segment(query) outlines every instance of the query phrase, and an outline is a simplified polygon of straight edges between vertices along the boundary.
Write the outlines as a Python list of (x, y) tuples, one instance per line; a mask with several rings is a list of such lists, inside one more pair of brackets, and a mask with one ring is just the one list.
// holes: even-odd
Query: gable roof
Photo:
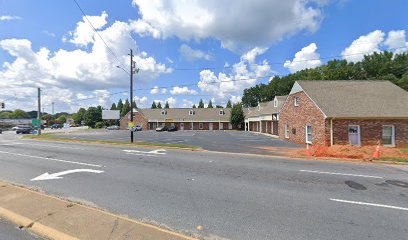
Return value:
[[(168, 109), (137, 109), (137, 111), (150, 121), (163, 121), (167, 120), (180, 121), (223, 121), (229, 121), (231, 109), (227, 108), (170, 108)], [(193, 115), (189, 115), (189, 110), (193, 110), (195, 114)], [(220, 115), (219, 112), (220, 110), (224, 110), (225, 115)], [(162, 110), (166, 110), (166, 115), (162, 115)]]
[(246, 118), (251, 117), (255, 117), (263, 115), (270, 115), (278, 113), (286, 100), (287, 96), (276, 96), (274, 97), (278, 100), (278, 104), (276, 108), (274, 105), (274, 100), (266, 102), (260, 102), (259, 104), (259, 108), (258, 110), (258, 106), (254, 107), (246, 108), (245, 116)]
[(302, 90), (309, 96), (327, 117), (352, 118), (408, 118), (408, 92), (388, 81), (370, 80), (341, 80), (335, 81), (323, 80), (309, 81), (297, 81), (292, 90), (297, 89), (297, 91)]

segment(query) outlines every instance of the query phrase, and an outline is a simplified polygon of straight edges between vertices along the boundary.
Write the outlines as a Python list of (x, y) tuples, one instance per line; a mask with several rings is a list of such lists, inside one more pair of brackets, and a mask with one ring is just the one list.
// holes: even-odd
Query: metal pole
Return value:
[(54, 102), (52, 102), (52, 115), (54, 115)]
[(41, 90), (42, 89), (38, 88), (38, 106), (37, 117), (39, 121), (38, 135), (41, 135)]
[[(133, 88), (133, 52), (131, 48), (130, 51), (130, 109), (130, 121), (133, 123)], [(130, 130), (131, 134), (130, 139), (132, 144), (134, 141), (134, 135), (133, 130)]]

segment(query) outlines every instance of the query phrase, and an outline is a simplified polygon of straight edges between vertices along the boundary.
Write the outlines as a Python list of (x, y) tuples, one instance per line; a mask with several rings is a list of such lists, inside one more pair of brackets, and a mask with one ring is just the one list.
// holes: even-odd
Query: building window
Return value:
[(224, 110), (220, 110), (219, 113), (219, 115), (224, 115), (225, 114)]
[(312, 126), (308, 124), (307, 126), (306, 124), (306, 143), (307, 143), (311, 144), (312, 142)]
[(393, 125), (383, 125), (382, 134), (382, 144), (385, 146), (395, 146), (395, 126)]
[(300, 97), (299, 96), (295, 96), (297, 97), (294, 97), (294, 106), (299, 106), (300, 101)]
[(190, 110), (189, 113), (189, 115), (195, 115), (195, 114), (194, 110)]
[(285, 137), (285, 138), (289, 138), (289, 126), (290, 125), (286, 124), (284, 125)]
[(167, 111), (166, 110), (162, 110), (161, 113), (161, 115), (166, 115), (167, 113)]
[(203, 123), (199, 123), (199, 129), (203, 129)]
[(276, 98), (274, 101), (274, 107), (277, 107), (278, 106), (278, 102)]

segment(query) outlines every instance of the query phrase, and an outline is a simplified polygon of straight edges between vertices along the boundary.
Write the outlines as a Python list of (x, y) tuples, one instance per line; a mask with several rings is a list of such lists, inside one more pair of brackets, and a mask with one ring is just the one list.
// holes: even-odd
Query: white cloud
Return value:
[(366, 35), (361, 36), (357, 39), (352, 42), (351, 45), (344, 50), (342, 52), (343, 59), (345, 59), (348, 61), (353, 62), (357, 62), (363, 59), (364, 55), (368, 55), (371, 54), (375, 52), (380, 52), (380, 46), (384, 40), (384, 36), (385, 36), (384, 32), (383, 32), (379, 30), (374, 30), (376, 31), (371, 32)]
[(50, 37), (54, 37), (52, 38), (56, 37), (56, 34), (48, 31), (49, 30), (44, 30), (43, 33), (48, 36)]
[(189, 61), (193, 61), (202, 59), (205, 60), (211, 60), (212, 58), (213, 57), (209, 54), (204, 52), (204, 51), (192, 49), (192, 48), (185, 44), (182, 44), (180, 47), (179, 51), (182, 57), (188, 60)]
[(255, 64), (256, 57), (266, 51), (266, 49), (261, 50), (257, 49), (253, 49), (241, 56), (240, 62), (232, 65), (232, 69), (230, 74), (220, 72), (217, 74), (210, 70), (204, 70), (200, 72), (200, 81), (197, 83), (202, 92), (210, 93), (215, 100), (222, 103), (227, 101), (233, 97), (237, 102), (239, 97), (244, 89), (255, 85), (258, 79), (268, 76), (272, 73), (269, 63), (265, 60), (258, 64)]
[(278, 0), (245, 0), (232, 3), (229, 1), (207, 0), (184, 1), (174, 0), (159, 0), (153, 1), (137, 0), (133, 0), (133, 4), (138, 7), (141, 18), (134, 22), (136, 31), (141, 35), (149, 35), (155, 38), (166, 38), (175, 36), (183, 40), (198, 40), (208, 38), (213, 38), (221, 41), (223, 47), (234, 51), (238, 51), (250, 48), (256, 46), (266, 46), (283, 38), (304, 31), (314, 32), (318, 29), (322, 18), (321, 5), (312, 0), (288, 0), (284, 1)]
[[(137, 45), (135, 41), (130, 35), (135, 31), (130, 26), (131, 24), (124, 22), (116, 21), (111, 25), (100, 31), (105, 40), (116, 54), (117, 58), (112, 55), (100, 38), (95, 37), (87, 38), (80, 34), (74, 35), (72, 39), (67, 39), (67, 41), (72, 41), (83, 44), (88, 43), (88, 50), (76, 49), (71, 50), (59, 49), (53, 52), (46, 48), (42, 48), (37, 51), (33, 50), (30, 41), (26, 39), (5, 39), (0, 41), (0, 48), (13, 57), (15, 59), (10, 62), (4, 62), (2, 68), (0, 68), (0, 88), (6, 93), (8, 89), (21, 87), (32, 88), (41, 87), (45, 90), (50, 89), (57, 92), (67, 89), (75, 96), (79, 93), (90, 95), (97, 89), (122, 88), (128, 88), (128, 79), (126, 74), (115, 66), (122, 65), (128, 70), (129, 59), (127, 55), (130, 48), (137, 49)], [(139, 84), (145, 84), (156, 79), (159, 75), (169, 73), (173, 70), (160, 63), (143, 51), (135, 54), (134, 58), (140, 71), (137, 76)], [(53, 100), (56, 102), (62, 101), (63, 97), (56, 95)], [(70, 110), (68, 101), (64, 106), (68, 108), (61, 110)], [(24, 106), (25, 101), (22, 99), (19, 106)], [(101, 99), (104, 99), (103, 94), (99, 92)], [(98, 104), (98, 100), (94, 100), (93, 103)], [(77, 29), (73, 32), (82, 32)], [(103, 12), (101, 18), (105, 18)], [(77, 24), (77, 26), (82, 26), (82, 24)], [(30, 97), (34, 99), (36, 95)]]
[(134, 99), (136, 103), (139, 108), (144, 108), (148, 107), (148, 98), (145, 96), (141, 97), (135, 96)]
[(185, 99), (182, 100), (183, 103), (181, 105), (182, 108), (192, 108), (192, 107), (194, 103), (192, 101)]
[(314, 68), (321, 65), (322, 63), (320, 60), (320, 56), (318, 52), (317, 51), (317, 47), (315, 43), (311, 43), (311, 44), (303, 48), (295, 54), (295, 56), (293, 60), (292, 61), (288, 60), (284, 62), (284, 67), (288, 68), (292, 73), (301, 70), (309, 68)]
[(191, 94), (192, 95), (197, 94), (197, 91), (193, 89), (189, 89), (188, 87), (181, 87), (175, 86), (177, 87), (173, 87), (171, 91), (170, 89), (170, 93), (173, 95), (187, 94)]
[(159, 88), (158, 86), (155, 86), (151, 89), (150, 94), (156, 94), (160, 93), (163, 94), (167, 93), (167, 89), (163, 88)]
[(0, 16), (0, 21), (6, 21), (15, 20), (19, 20), (22, 18), (18, 16), (5, 15), (1, 15), (3, 16)]
[(401, 53), (407, 51), (408, 51), (408, 43), (406, 40), (405, 30), (401, 30), (397, 31), (390, 31), (387, 38), (384, 42), (384, 44), (388, 46), (389, 49), (394, 50), (395, 50), (396, 53)]
[(69, 41), (72, 43), (79, 46), (86, 46), (90, 43), (92, 43), (95, 41), (94, 38), (95, 34), (96, 34), (94, 30), (88, 22), (88, 20), (91, 22), (95, 29), (100, 29), (107, 24), (106, 17), (107, 19), (108, 15), (105, 11), (103, 11), (100, 16), (89, 16), (83, 17), (83, 21), (77, 23), (76, 29), (73, 31), (68, 33), (73, 38)]

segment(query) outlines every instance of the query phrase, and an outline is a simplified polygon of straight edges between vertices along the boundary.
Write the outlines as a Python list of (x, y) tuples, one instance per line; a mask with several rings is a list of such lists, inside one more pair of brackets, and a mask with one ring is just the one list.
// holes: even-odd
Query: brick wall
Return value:
[[(312, 145), (328, 145), (330, 142), (330, 138), (331, 137), (327, 138), (327, 130), (324, 115), (320, 110), (307, 95), (303, 92), (299, 92), (289, 96), (279, 116), (279, 128), (278, 130), (279, 138), (285, 139), (285, 124), (289, 124), (289, 141), (301, 144), (306, 144), (306, 124), (312, 124)], [(294, 106), (294, 97), (300, 97), (299, 107)], [(330, 135), (330, 131), (328, 134)]]
[(395, 131), (395, 143), (397, 147), (408, 147), (408, 119), (402, 120), (374, 120), (367, 119), (363, 120), (333, 120), (333, 136), (334, 144), (349, 144), (348, 131), (348, 125), (360, 125), (360, 136), (362, 145), (376, 145), (378, 140), (382, 140), (382, 131), (383, 125), (394, 125)]
[[(133, 123), (136, 125), (141, 125), (144, 131), (145, 130), (149, 129), (149, 127), (147, 119), (138, 112), (134, 112), (133, 119)], [(120, 128), (122, 129), (126, 129), (130, 121), (129, 116), (130, 118), (130, 113), (129, 111), (120, 121)]]

